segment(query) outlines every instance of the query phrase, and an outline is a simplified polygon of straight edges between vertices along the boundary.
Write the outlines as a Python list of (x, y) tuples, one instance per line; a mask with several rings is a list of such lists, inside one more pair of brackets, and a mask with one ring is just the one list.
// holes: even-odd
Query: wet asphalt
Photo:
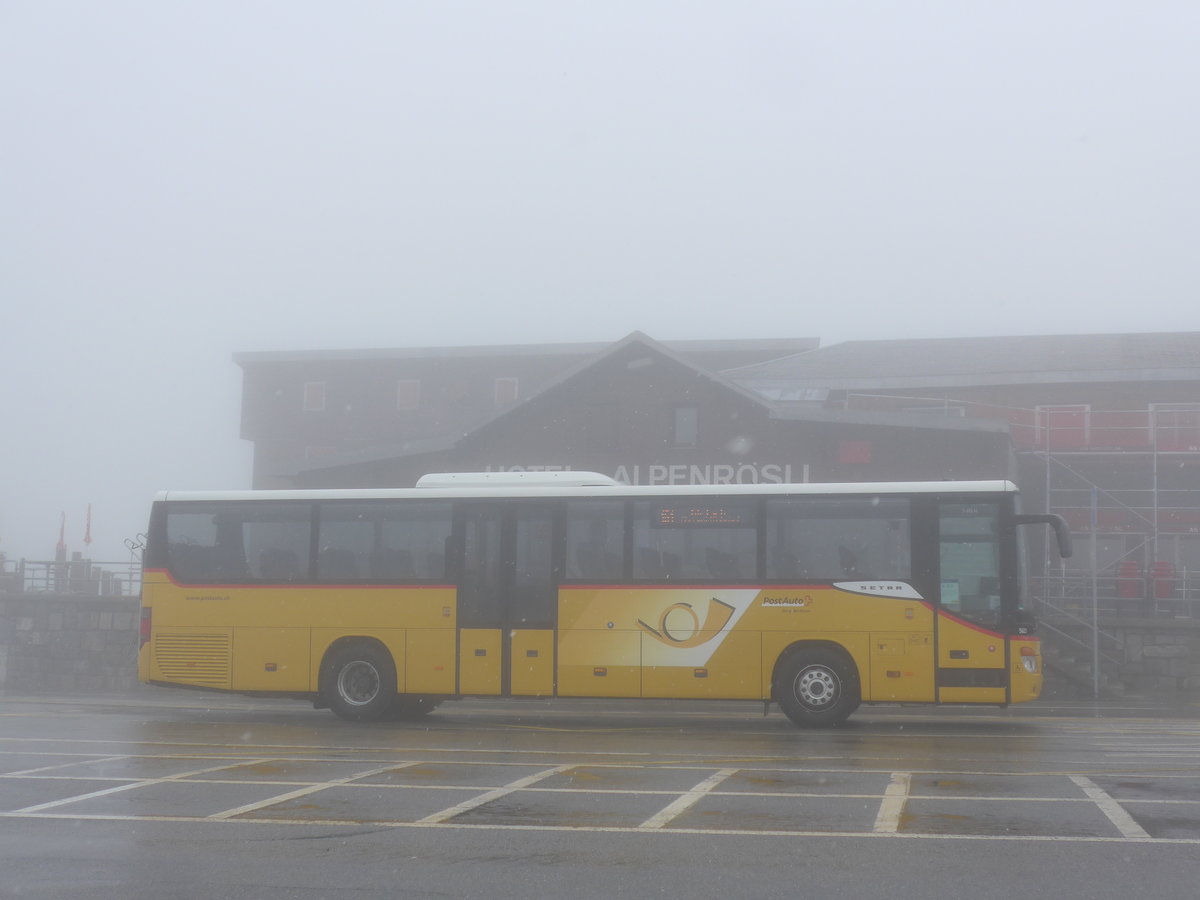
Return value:
[(447, 703), (420, 722), (348, 723), (304, 703), (141, 687), (125, 695), (104, 697), (0, 696), (0, 897), (182, 897), (312, 898), (435, 897), (729, 897), (733, 896), (942, 897), (976, 896), (1195, 897), (1200, 879), (1200, 701), (1190, 697), (1039, 701), (1010, 709), (865, 707), (840, 729), (799, 731), (774, 709), (764, 718), (761, 704), (658, 701), (473, 700)]

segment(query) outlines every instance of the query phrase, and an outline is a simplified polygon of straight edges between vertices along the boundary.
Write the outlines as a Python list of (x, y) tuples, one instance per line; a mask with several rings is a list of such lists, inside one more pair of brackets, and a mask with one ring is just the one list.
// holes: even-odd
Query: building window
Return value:
[(317, 412), (325, 410), (326, 400), (326, 382), (305, 382), (303, 388), (303, 411), (308, 412)]
[(838, 460), (841, 465), (868, 464), (872, 459), (872, 445), (870, 441), (858, 440), (846, 440), (840, 442)]
[(397, 409), (401, 411), (418, 409), (420, 405), (420, 388), (421, 384), (419, 380), (406, 379), (397, 382)]
[(494, 381), (494, 394), (495, 406), (500, 407), (510, 405), (518, 399), (519, 393), (519, 379), (515, 377), (496, 377)]
[(694, 406), (680, 406), (673, 409), (674, 418), (673, 423), (673, 444), (678, 447), (695, 447), (698, 440), (698, 408)]

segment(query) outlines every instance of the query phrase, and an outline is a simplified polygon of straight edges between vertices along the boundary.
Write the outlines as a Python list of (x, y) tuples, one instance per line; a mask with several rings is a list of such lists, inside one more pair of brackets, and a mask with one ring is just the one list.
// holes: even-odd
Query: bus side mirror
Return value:
[(1061, 558), (1069, 558), (1072, 554), (1072, 544), (1070, 532), (1064, 519), (1060, 516), (1052, 514), (1043, 515), (1019, 515), (1014, 517), (1015, 525), (1038, 524), (1047, 524), (1053, 528), (1056, 536), (1059, 554)]

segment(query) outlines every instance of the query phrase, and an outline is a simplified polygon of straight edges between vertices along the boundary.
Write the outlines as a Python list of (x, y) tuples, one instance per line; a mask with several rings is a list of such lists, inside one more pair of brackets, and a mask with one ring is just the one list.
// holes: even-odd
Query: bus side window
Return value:
[(450, 532), (450, 505), (443, 502), (401, 501), (346, 502), (328, 501), (320, 505), (318, 538), (317, 579), (323, 583), (361, 582), (406, 583), (434, 581), (444, 579), (444, 543)]
[(317, 576), (319, 581), (328, 582), (341, 582), (357, 580), (359, 576), (358, 569), (358, 558), (354, 551), (343, 547), (324, 547), (318, 552), (317, 563)]
[(847, 498), (833, 499), (788, 498), (767, 500), (767, 579), (773, 581), (806, 580), (835, 582), (849, 579), (908, 580), (911, 576), (911, 551), (909, 535), (909, 502), (904, 499)]
[(620, 582), (624, 577), (624, 502), (617, 500), (597, 500), (593, 501), (571, 501), (566, 504), (566, 580), (605, 583)]
[(308, 580), (310, 570), (311, 508), (309, 504), (262, 503), (242, 510), (241, 532), (245, 558), (252, 561), (251, 579), (272, 583), (289, 583)]
[(409, 580), (415, 577), (415, 572), (410, 551), (393, 548), (382, 548), (370, 554), (370, 571), (372, 580), (391, 581), (402, 581)]
[(655, 501), (637, 500), (633, 505), (634, 579), (642, 581), (687, 581), (699, 583), (734, 583), (755, 579), (757, 570), (758, 518), (754, 504), (739, 498), (700, 498), (684, 500)]
[(291, 582), (297, 580), (299, 573), (299, 566), (296, 554), (291, 551), (274, 547), (269, 547), (259, 552), (258, 567), (258, 575), (263, 580), (271, 582)]

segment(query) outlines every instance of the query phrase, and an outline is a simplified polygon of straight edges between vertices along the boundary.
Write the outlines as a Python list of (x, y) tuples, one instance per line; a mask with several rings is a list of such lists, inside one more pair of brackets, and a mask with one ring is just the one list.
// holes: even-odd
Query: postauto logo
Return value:
[(637, 620), (639, 627), (658, 641), (668, 646), (679, 648), (689, 648), (696, 647), (713, 639), (729, 624), (736, 610), (734, 606), (713, 597), (708, 600), (702, 623), (700, 615), (692, 604), (687, 602), (674, 602), (661, 611), (656, 628), (641, 619)]

